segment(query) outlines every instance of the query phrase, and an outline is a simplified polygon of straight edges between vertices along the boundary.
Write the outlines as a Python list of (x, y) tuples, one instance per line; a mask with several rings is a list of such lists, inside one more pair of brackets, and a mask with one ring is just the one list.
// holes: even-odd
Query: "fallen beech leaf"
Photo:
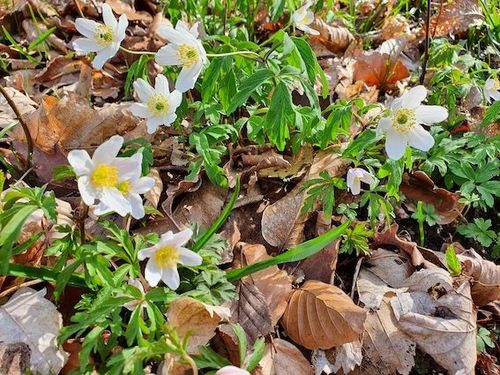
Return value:
[[(444, 3), (439, 11), (435, 16), (431, 17), (430, 24), (430, 33), (434, 39), (434, 37), (445, 37), (451, 34), (458, 37), (464, 36), (469, 28), (474, 24), (481, 22), (484, 18), (480, 4), (475, 0), (454, 0), (454, 1)], [(425, 34), (425, 29), (423, 29), (422, 34)]]
[(500, 299), (500, 266), (490, 261), (483, 259), (475, 251), (467, 250), (457, 256), (462, 263), (463, 274), (471, 276), (474, 280), (472, 284), (472, 298), (477, 306), (483, 306), (489, 303)]
[(343, 374), (350, 374), (357, 366), (361, 365), (363, 357), (362, 350), (362, 346), (360, 341), (353, 341), (355, 342), (343, 344), (337, 348), (329, 350), (326, 352), (322, 350), (316, 350), (313, 352), (312, 361), (316, 375), (319, 375), (323, 373), (330, 374), (337, 373), (341, 368)]
[(313, 370), (311, 365), (299, 349), (289, 342), (281, 339), (274, 339), (272, 343), (266, 344), (265, 352), (263, 357), (259, 364), (260, 368), (259, 375), (313, 375)]
[[(285, 271), (281, 270), (276, 266), (272, 266), (244, 278), (244, 280), (253, 283), (257, 289), (261, 292), (264, 297), (269, 308), (272, 320), (272, 325), (275, 326), (283, 314), (287, 306), (287, 301), (289, 296), (292, 291), (292, 286), (290, 277)], [(258, 245), (245, 244), (241, 250), (242, 256), (245, 260), (244, 265), (248, 265), (270, 258), (264, 246)]]
[(386, 87), (392, 85), (405, 78), (409, 77), (409, 73), (408, 69), (400, 59), (394, 59), (390, 54), (375, 52), (364, 52), (358, 51), (354, 55), (356, 59), (354, 66), (353, 81), (363, 81), (367, 86)]
[(230, 313), (228, 307), (218, 306), (211, 306), (203, 303), (193, 298), (187, 297), (181, 297), (170, 304), (167, 313), (168, 321), (176, 328), (178, 333), (181, 338), (189, 335), (187, 350), (189, 354), (198, 354), (198, 348), (207, 344), (210, 339), (215, 335), (215, 330), (221, 321), (229, 319)]
[(160, 175), (159, 171), (155, 168), (151, 168), (150, 171), (149, 176), (153, 178), (155, 180), (155, 184), (151, 190), (144, 194), (145, 199), (155, 208), (157, 208), (160, 200), (160, 197), (163, 191), (163, 182)]
[(334, 25), (330, 25), (318, 18), (317, 18), (311, 23), (310, 27), (318, 31), (321, 35), (312, 35), (308, 38), (313, 42), (318, 42), (325, 46), (329, 50), (334, 53), (344, 52), (354, 40), (354, 38), (350, 31), (346, 28), (341, 26)]
[(400, 188), (401, 192), (410, 199), (417, 201), (422, 201), (426, 203), (431, 204), (435, 207), (437, 213), (440, 217), (439, 224), (448, 224), (454, 221), (458, 215), (460, 215), (464, 207), (464, 205), (457, 202), (461, 195), (452, 193), (445, 189), (436, 187), (434, 183), (426, 173), (421, 171), (417, 171), (411, 175), (405, 172)]
[[(37, 104), (27, 96), (15, 89), (10, 87), (5, 87), (5, 90), (16, 105), (21, 115), (26, 115), (35, 111)], [(0, 94), (0, 129), (6, 126), (17, 119), (16, 115), (11, 108), (7, 103), (6, 99)]]
[(416, 351), (416, 345), (407, 335), (398, 328), (398, 323), (390, 306), (390, 298), (384, 298), (378, 309), (369, 311), (364, 325), (365, 331), (363, 345), (364, 358), (362, 364), (362, 373), (368, 375), (391, 374), (399, 373), (405, 375), (409, 374), (414, 365), (414, 358)]
[(297, 343), (309, 349), (327, 349), (357, 340), (362, 331), (366, 313), (363, 309), (355, 305), (349, 296), (335, 286), (317, 281), (307, 281), (302, 288), (295, 290), (290, 297), (289, 304), (281, 321), (283, 327), (288, 336)]
[(30, 358), (31, 354), (29, 346), (24, 343), (0, 343), (0, 373), (7, 375), (17, 375), (26, 374), (30, 367)]
[(120, 15), (125, 14), (128, 20), (133, 21), (138, 21), (151, 22), (153, 18), (150, 14), (144, 11), (137, 11), (128, 4), (120, 0), (106, 0), (106, 2), (112, 9), (116, 14)]
[(31, 351), (31, 363), (30, 367), (31, 371), (40, 373), (44, 375), (51, 373), (58, 373), (63, 367), (66, 361), (67, 357), (66, 353), (58, 348), (56, 344), (56, 339), (62, 326), (62, 317), (53, 303), (43, 297), (47, 290), (36, 291), (30, 288), (21, 288), (13, 295), (7, 303), (0, 308), (0, 341), (7, 343), (13, 343), (22, 342), (28, 345)]
[[(417, 290), (407, 293), (402, 293), (392, 298), (390, 302), (396, 318), (398, 327), (415, 341), (420, 348), (429, 355), (440, 365), (453, 374), (457, 373), (472, 374), (476, 363), (476, 316), (472, 302), (469, 284), (467, 280), (455, 290), (450, 290), (444, 294), (431, 295), (422, 287)], [(452, 281), (449, 276), (448, 283), (451, 288)]]
[(361, 269), (356, 285), (359, 296), (359, 301), (363, 303), (365, 308), (370, 309), (378, 309), (386, 294), (394, 295), (397, 291), (406, 291), (406, 289), (400, 288), (396, 289), (389, 286), (380, 278), (373, 273), (370, 268), (365, 267)]
[(283, 168), (278, 168), (274, 167), (263, 169), (259, 171), (259, 177), (279, 178), (283, 179), (291, 177), (296, 177), (304, 171), (304, 167), (311, 164), (313, 159), (313, 151), (312, 147), (308, 145), (304, 145), (294, 157), (287, 167)]

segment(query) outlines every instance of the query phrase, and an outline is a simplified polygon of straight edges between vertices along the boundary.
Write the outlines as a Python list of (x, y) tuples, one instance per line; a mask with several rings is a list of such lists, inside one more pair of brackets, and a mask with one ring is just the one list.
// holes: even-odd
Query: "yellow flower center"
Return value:
[(159, 249), (155, 252), (154, 256), (154, 260), (156, 264), (159, 268), (167, 268), (171, 269), (175, 268), (178, 262), (180, 255), (176, 247), (174, 246), (167, 246)]
[(98, 45), (102, 47), (106, 47), (112, 44), (114, 37), (114, 33), (112, 27), (111, 27), (107, 25), (103, 24), (98, 26), (97, 25), (95, 32), (94, 39)]
[(169, 110), (170, 107), (169, 102), (166, 96), (162, 94), (155, 94), (151, 96), (147, 102), (147, 106), (150, 112), (155, 116), (160, 116), (166, 114)]
[(416, 124), (416, 115), (414, 110), (406, 108), (397, 110), (393, 116), (393, 120), (391, 124), (392, 128), (397, 132), (401, 134), (405, 134), (409, 132)]
[(118, 169), (117, 167), (101, 163), (96, 166), (90, 177), (91, 183), (95, 186), (102, 188), (108, 188), (115, 187), (117, 184), (119, 176)]
[(178, 51), (178, 55), (179, 59), (180, 60), (183, 67), (187, 67), (188, 68), (192, 66), (198, 61), (199, 57), (199, 53), (196, 47), (192, 45), (188, 44), (183, 44), (179, 47)]
[(125, 196), (126, 196), (130, 193), (131, 187), (130, 181), (128, 180), (124, 180), (116, 185), (116, 188)]

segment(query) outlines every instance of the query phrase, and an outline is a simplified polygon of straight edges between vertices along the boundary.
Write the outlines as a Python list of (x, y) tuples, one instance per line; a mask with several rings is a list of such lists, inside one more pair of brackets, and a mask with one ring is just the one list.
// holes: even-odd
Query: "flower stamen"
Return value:
[(391, 125), (393, 129), (397, 132), (401, 134), (405, 134), (409, 132), (416, 124), (416, 115), (414, 110), (407, 108), (403, 108), (396, 111), (393, 117)]
[(153, 257), (156, 264), (159, 268), (163, 268), (174, 269), (179, 261), (180, 255), (176, 247), (174, 246), (167, 246), (161, 248), (156, 251)]
[(125, 196), (126, 196), (130, 193), (131, 189), (131, 185), (129, 180), (125, 180), (117, 184), (116, 188)]
[(99, 46), (103, 47), (107, 47), (113, 43), (114, 36), (114, 32), (112, 27), (104, 24), (97, 26), (95, 32), (94, 39)]
[(178, 50), (178, 54), (179, 60), (180, 60), (183, 67), (189, 68), (196, 64), (199, 59), (199, 53), (196, 47), (192, 45), (188, 44), (183, 44), (179, 46)]
[(92, 173), (90, 177), (91, 183), (95, 186), (101, 188), (109, 188), (116, 187), (119, 177), (118, 168), (114, 166), (101, 163), (99, 163), (96, 167)]
[(156, 94), (152, 95), (147, 102), (147, 106), (150, 112), (155, 116), (160, 116), (165, 114), (169, 111), (170, 107), (169, 102), (166, 96), (162, 94)]

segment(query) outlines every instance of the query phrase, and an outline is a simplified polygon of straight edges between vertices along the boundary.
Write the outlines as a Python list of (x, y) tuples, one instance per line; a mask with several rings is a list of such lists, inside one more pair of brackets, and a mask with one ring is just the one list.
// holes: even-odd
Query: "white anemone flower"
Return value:
[(243, 369), (233, 366), (225, 366), (217, 371), (215, 374), (216, 375), (249, 375), (251, 374), (247, 371)]
[(85, 37), (77, 39), (73, 43), (74, 50), (80, 53), (87, 54), (91, 52), (97, 52), (93, 62), (93, 66), (97, 69), (102, 69), (103, 65), (117, 53), (121, 43), (125, 37), (125, 32), (128, 25), (128, 21), (126, 15), (121, 15), (118, 21), (114, 17), (111, 7), (107, 4), (102, 4), (102, 12), (104, 23), (100, 23), (84, 18), (77, 18), (75, 22), (76, 29)]
[(361, 168), (352, 168), (348, 170), (346, 182), (348, 188), (353, 195), (358, 195), (361, 191), (361, 182), (363, 182), (370, 185), (374, 183), (375, 179), (373, 175), (365, 170)]
[(155, 57), (156, 62), (163, 66), (181, 66), (182, 68), (176, 82), (175, 88), (182, 93), (194, 88), (195, 83), (201, 72), (205, 63), (208, 61), (206, 52), (201, 42), (198, 38), (198, 23), (196, 23), (189, 29), (184, 22), (178, 21), (175, 28), (162, 24), (159, 28), (159, 35), (168, 40), (169, 44), (161, 48), (157, 53)]
[(176, 110), (181, 103), (182, 99), (182, 94), (176, 90), (170, 92), (167, 78), (161, 74), (156, 77), (154, 88), (142, 79), (136, 80), (133, 85), (141, 103), (134, 103), (131, 107), (131, 111), (135, 116), (146, 119), (148, 133), (154, 133), (160, 125), (164, 125), (169, 126), (176, 118)]
[(202, 259), (200, 255), (182, 246), (188, 242), (192, 235), (192, 232), (189, 228), (175, 234), (170, 231), (161, 236), (159, 243), (151, 247), (139, 251), (138, 256), (139, 260), (149, 259), (146, 265), (145, 272), (145, 278), (149, 285), (155, 287), (161, 279), (170, 289), (175, 290), (180, 286), (180, 279), (177, 267), (178, 264), (189, 266), (197, 266), (202, 263)]
[(128, 160), (131, 158), (117, 158), (118, 153), (123, 144), (123, 137), (115, 135), (98, 147), (91, 158), (86, 150), (71, 150), (68, 155), (68, 160), (78, 178), (78, 187), (83, 201), (90, 206), (94, 205), (96, 200), (108, 207), (123, 217), (131, 211), (131, 206), (129, 202), (118, 188), (119, 182), (134, 175), (135, 162)]
[[(129, 173), (119, 176), (116, 187), (127, 201), (130, 203), (130, 213), (133, 218), (140, 219), (145, 216), (145, 211), (141, 194), (145, 194), (153, 188), (155, 184), (155, 180), (151, 177), (141, 177), (142, 171), (142, 153), (137, 153), (128, 158), (119, 158), (129, 162)], [(99, 216), (113, 211), (114, 210), (101, 200), (94, 208), (94, 213)]]
[(292, 15), (292, 21), (294, 25), (297, 29), (301, 30), (306, 33), (313, 35), (319, 35), (320, 33), (316, 30), (308, 26), (314, 21), (314, 13), (308, 9), (311, 7), (312, 3), (311, 1), (307, 1), (304, 5), (295, 11)]
[(500, 101), (500, 82), (498, 78), (488, 78), (485, 83), (483, 91), (486, 98), (490, 103), (493, 101)]
[(413, 88), (398, 98), (393, 101), (390, 110), (390, 116), (380, 119), (377, 129), (377, 133), (386, 135), (385, 149), (390, 159), (398, 160), (403, 156), (408, 145), (423, 151), (428, 151), (434, 144), (434, 140), (431, 134), (423, 128), (421, 124), (429, 125), (443, 121), (448, 118), (448, 113), (447, 109), (441, 106), (429, 105), (421, 105), (422, 101), (426, 98), (427, 92), (425, 87), (420, 85)]

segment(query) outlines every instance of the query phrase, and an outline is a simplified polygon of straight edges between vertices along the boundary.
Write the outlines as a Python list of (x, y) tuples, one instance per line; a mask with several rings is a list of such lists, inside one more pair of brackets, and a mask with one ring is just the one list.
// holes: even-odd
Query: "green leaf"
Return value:
[(500, 101), (495, 101), (486, 111), (485, 115), (480, 125), (480, 127), (484, 127), (500, 119)]
[(232, 101), (230, 106), (227, 112), (228, 115), (232, 113), (237, 108), (246, 102), (252, 93), (258, 88), (267, 80), (273, 76), (273, 74), (270, 70), (266, 69), (262, 69), (257, 71), (242, 82), (241, 83), (235, 96)]
[(238, 340), (238, 345), (240, 357), (240, 362), (244, 364), (246, 356), (247, 351), (248, 343), (246, 334), (241, 325), (237, 324), (231, 324), (231, 326)]
[(453, 245), (449, 245), (447, 249), (445, 255), (446, 263), (452, 277), (458, 276), (461, 274), (462, 268), (461, 264), (457, 256)]
[(28, 50), (31, 51), (40, 44), (44, 42), (47, 38), (55, 32), (57, 28), (56, 27), (52, 27), (41, 34), (34, 40), (28, 45)]
[(74, 171), (72, 167), (67, 165), (58, 165), (53, 168), (53, 180), (56, 181), (60, 181), (65, 180), (71, 178), (75, 178), (76, 176)]
[(289, 124), (293, 124), (295, 116), (295, 114), (292, 103), (290, 92), (284, 82), (280, 82), (277, 86), (273, 94), (268, 112), (265, 119), (265, 124), (269, 131), (268, 137), (278, 149), (278, 150), (283, 151), (286, 145), (286, 142), (289, 138)]
[(378, 141), (378, 138), (376, 132), (372, 130), (365, 130), (351, 142), (348, 146), (344, 151), (342, 155), (343, 158), (354, 158), (361, 153), (367, 148)]
[(348, 220), (341, 225), (315, 238), (300, 244), (289, 250), (276, 256), (247, 266), (229, 271), (227, 273), (227, 279), (232, 282), (239, 280), (243, 277), (262, 270), (274, 265), (278, 265), (284, 263), (299, 261), (307, 258), (317, 253), (333, 241), (341, 236), (350, 225), (350, 221)]
[(307, 75), (311, 84), (314, 85), (316, 78), (316, 71), (317, 59), (310, 46), (304, 39), (300, 38), (293, 37), (292, 40), (296, 47), (305, 65)]
[(246, 368), (246, 370), (250, 372), (257, 367), (264, 354), (265, 348), (265, 339), (261, 337), (257, 340), (256, 341), (254, 345), (253, 351), (248, 361)]

